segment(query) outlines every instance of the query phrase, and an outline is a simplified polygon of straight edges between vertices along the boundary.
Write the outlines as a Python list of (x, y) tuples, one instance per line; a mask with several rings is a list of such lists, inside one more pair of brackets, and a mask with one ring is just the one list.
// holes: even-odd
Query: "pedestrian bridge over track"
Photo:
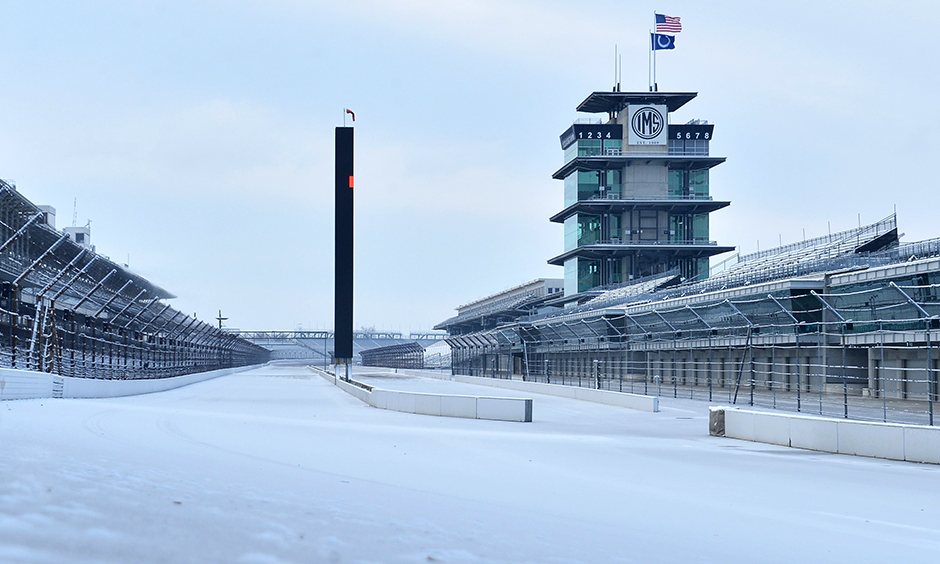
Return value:
[[(316, 364), (330, 364), (334, 347), (334, 335), (332, 331), (250, 331), (241, 330), (230, 332), (241, 338), (271, 351), (271, 360), (301, 359), (312, 361)], [(353, 346), (354, 355), (358, 356), (364, 350), (415, 342), (425, 348), (444, 339), (444, 333), (411, 333), (406, 336), (399, 332), (355, 332)]]

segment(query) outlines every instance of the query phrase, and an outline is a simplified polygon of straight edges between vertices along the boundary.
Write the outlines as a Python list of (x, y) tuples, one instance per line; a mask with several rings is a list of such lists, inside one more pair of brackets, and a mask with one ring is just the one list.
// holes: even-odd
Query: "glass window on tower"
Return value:
[(582, 292), (600, 285), (600, 275), (599, 262), (595, 260), (590, 260), (580, 259), (577, 264), (578, 276), (578, 292)]
[(610, 277), (609, 284), (618, 284), (623, 281), (622, 270), (622, 261), (618, 259), (610, 259), (609, 262)]
[(575, 172), (567, 176), (564, 180), (564, 204), (566, 208), (578, 201), (578, 180), (579, 176), (577, 172)]
[(687, 216), (679, 215), (669, 215), (670, 222), (669, 231), (669, 241), (673, 243), (683, 243), (687, 239), (685, 231), (686, 227), (685, 218)]
[(602, 140), (598, 139), (582, 139), (577, 141), (578, 149), (578, 157), (597, 156), (601, 155), (602, 149)]
[(595, 171), (577, 171), (578, 185), (578, 200), (580, 201), (594, 199), (596, 198), (599, 192), (599, 173)]
[(670, 139), (668, 142), (668, 154), (673, 155), (696, 156), (709, 156), (709, 140), (682, 140)]
[(693, 238), (696, 243), (709, 243), (709, 218), (708, 214), (698, 214), (693, 217)]
[(622, 170), (619, 169), (613, 170), (606, 171), (606, 197), (612, 199), (620, 199), (622, 192)]
[(684, 177), (685, 171), (679, 170), (670, 170), (668, 177), (668, 194), (670, 198), (678, 199), (684, 197), (685, 191)]
[(622, 154), (622, 139), (606, 139), (603, 143), (604, 154), (609, 156), (612, 155), (614, 156)]
[(578, 246), (578, 236), (579, 232), (578, 217), (576, 214), (567, 218), (564, 222), (564, 251), (567, 252), (574, 249)]
[[(622, 192), (622, 170), (612, 170), (610, 171), (579, 171), (568, 176), (565, 180), (565, 203), (566, 207), (578, 201), (598, 199), (620, 199)], [(575, 197), (575, 187), (577, 191)]]
[(697, 271), (698, 271), (696, 279), (701, 280), (707, 279), (709, 275), (709, 259), (705, 258), (697, 259)]
[(609, 235), (612, 240), (616, 238), (616, 242), (620, 242), (621, 238), (622, 228), (622, 220), (621, 216), (617, 214), (612, 215), (608, 216), (609, 220)]
[(709, 195), (709, 188), (708, 184), (709, 170), (693, 170), (688, 172), (688, 183), (690, 196), (694, 198), (707, 198)]
[(585, 215), (577, 215), (578, 223), (578, 247), (591, 244), (601, 241), (601, 216)]
[(564, 291), (566, 296), (569, 296), (578, 293), (578, 267), (579, 259), (575, 257), (565, 261), (564, 266)]
[(708, 181), (708, 170), (693, 170), (689, 171), (681, 170), (670, 170), (668, 180), (668, 193), (670, 198), (695, 199), (700, 199), (707, 198), (709, 194)]
[(570, 145), (564, 150), (564, 163), (566, 164), (578, 156), (578, 144), (579, 143), (575, 142)]

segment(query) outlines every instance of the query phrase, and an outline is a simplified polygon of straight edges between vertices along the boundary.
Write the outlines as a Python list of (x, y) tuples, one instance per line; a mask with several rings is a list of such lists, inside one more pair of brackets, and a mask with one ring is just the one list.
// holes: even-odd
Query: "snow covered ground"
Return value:
[[(646, 413), (536, 394), (532, 424), (419, 416), (370, 408), (301, 367), (272, 366), (163, 393), (103, 400), (28, 400), (0, 402), (0, 563), (184, 562), (269, 563), (350, 562), (586, 562), (937, 562), (940, 558), (940, 467), (824, 454), (707, 436), (707, 403), (663, 399), (662, 413)], [(511, 391), (472, 386), (478, 395), (517, 395)]]

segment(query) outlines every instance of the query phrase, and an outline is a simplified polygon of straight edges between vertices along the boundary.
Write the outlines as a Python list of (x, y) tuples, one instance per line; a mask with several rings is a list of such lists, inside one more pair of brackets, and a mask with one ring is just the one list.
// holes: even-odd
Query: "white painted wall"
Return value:
[(56, 383), (62, 386), (62, 398), (96, 398), (128, 396), (163, 391), (255, 368), (257, 366), (249, 366), (204, 372), (169, 378), (130, 380), (113, 380), (63, 377), (54, 374), (10, 369), (0, 369), (0, 400), (40, 398), (53, 398), (53, 388)]
[(351, 395), (376, 408), (416, 414), (505, 421), (532, 422), (533, 399), (517, 398), (481, 397), (474, 396), (410, 392), (373, 388), (369, 391), (359, 386), (344, 381), (318, 368), (310, 366), (309, 368)]
[(827, 452), (899, 460), (940, 464), (940, 427), (935, 427), (859, 421), (799, 415), (742, 410), (730, 407), (712, 407), (710, 417), (711, 421), (724, 416), (724, 436), (733, 438)]
[(52, 397), (53, 374), (11, 369), (0, 369), (0, 400), (39, 398)]

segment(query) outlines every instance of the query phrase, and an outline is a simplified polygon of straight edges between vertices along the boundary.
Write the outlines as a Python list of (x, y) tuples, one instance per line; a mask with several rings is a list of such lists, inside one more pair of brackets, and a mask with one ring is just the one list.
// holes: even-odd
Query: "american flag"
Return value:
[(656, 33), (677, 33), (682, 31), (682, 26), (679, 17), (673, 17), (659, 14), (655, 14), (656, 24)]

